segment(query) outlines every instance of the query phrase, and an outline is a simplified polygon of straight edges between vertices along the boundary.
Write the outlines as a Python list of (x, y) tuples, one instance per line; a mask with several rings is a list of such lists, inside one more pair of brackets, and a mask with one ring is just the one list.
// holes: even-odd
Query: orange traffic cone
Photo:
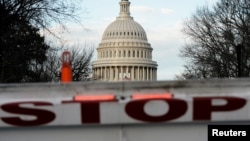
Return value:
[(67, 82), (65, 83), (70, 82), (72, 81), (72, 72), (71, 65), (70, 52), (68, 51), (64, 51), (62, 54), (62, 61), (61, 76), (61, 82)]

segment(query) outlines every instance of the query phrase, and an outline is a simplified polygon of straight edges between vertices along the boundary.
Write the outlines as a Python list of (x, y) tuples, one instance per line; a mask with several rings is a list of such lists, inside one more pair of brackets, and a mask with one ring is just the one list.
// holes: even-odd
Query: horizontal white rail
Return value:
[(94, 82), (76, 83), (74, 82), (65, 84), (59, 83), (14, 84), (0, 84), (0, 127), (31, 126), (58, 126), (81, 125), (125, 124), (167, 123), (201, 122), (250, 121), (250, 79), (218, 79), (216, 80), (198, 80), (176, 81), (148, 81), (138, 82), (134, 81), (118, 82)]

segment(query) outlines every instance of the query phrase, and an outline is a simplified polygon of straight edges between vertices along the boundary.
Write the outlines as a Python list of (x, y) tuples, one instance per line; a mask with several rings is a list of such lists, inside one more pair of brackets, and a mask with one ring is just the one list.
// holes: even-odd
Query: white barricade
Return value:
[(13, 84), (0, 86), (0, 119), (0, 127), (31, 126), (38, 126), (83, 125), (122, 124), (153, 123), (186, 122), (207, 121), (205, 122), (216, 121), (248, 121), (250, 118), (250, 101), (250, 83), (249, 79), (242, 79), (240, 80), (213, 80), (191, 81), (173, 81), (143, 82), (117, 82), (113, 83), (97, 82), (61, 84)]

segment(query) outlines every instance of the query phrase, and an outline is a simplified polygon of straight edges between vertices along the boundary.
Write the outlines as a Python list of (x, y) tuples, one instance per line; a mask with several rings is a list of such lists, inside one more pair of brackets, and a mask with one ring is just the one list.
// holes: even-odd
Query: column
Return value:
[(123, 66), (121, 66), (121, 78), (119, 79), (123, 80)]
[(153, 75), (152, 79), (153, 78), (152, 80), (155, 80), (155, 72), (153, 67), (152, 69)]
[(134, 80), (134, 66), (132, 66), (131, 71), (131, 80)]
[(98, 74), (98, 79), (101, 80), (101, 67), (99, 67), (98, 70), (99, 76)]
[(97, 80), (98, 76), (98, 68), (95, 68), (95, 74), (94, 79)]
[(92, 77), (93, 81), (95, 77), (95, 68), (93, 68)]
[(151, 80), (150, 77), (150, 67), (148, 67), (148, 80), (150, 81)]
[(156, 76), (155, 74), (155, 80), (157, 80), (157, 68), (155, 68), (155, 72)]
[(110, 66), (106, 67), (107, 71), (106, 72), (106, 81), (109, 81), (110, 79)]
[(140, 80), (140, 68), (141, 67), (137, 66), (138, 67), (137, 74), (137, 80)]
[(109, 80), (112, 81), (113, 79), (113, 68), (114, 67), (110, 66), (110, 76)]
[(96, 72), (95, 79), (98, 80), (98, 67), (96, 67)]
[[(129, 71), (129, 66), (126, 66), (126, 76), (128, 77), (129, 72), (128, 69)], [(131, 73), (129, 77), (130, 79), (131, 75)]]
[(94, 79), (96, 80), (97, 78), (97, 74), (98, 76), (97, 72), (97, 68), (95, 68), (95, 75)]
[(101, 68), (101, 74), (100, 75), (102, 81), (103, 79), (102, 67)]
[(94, 71), (93, 79), (95, 80), (97, 76), (97, 68), (95, 68)]
[(154, 80), (156, 80), (156, 76), (155, 72), (156, 72), (154, 67)]
[(150, 74), (150, 80), (153, 80), (153, 68), (150, 68), (151, 73), (150, 71), (151, 76)]
[(119, 80), (118, 79), (118, 66), (115, 66), (115, 81)]
[(143, 75), (142, 78), (143, 76), (142, 80), (145, 80), (145, 69), (146, 68), (142, 67), (142, 73)]
[(104, 79), (106, 82), (107, 76), (107, 67), (105, 65), (104, 70)]

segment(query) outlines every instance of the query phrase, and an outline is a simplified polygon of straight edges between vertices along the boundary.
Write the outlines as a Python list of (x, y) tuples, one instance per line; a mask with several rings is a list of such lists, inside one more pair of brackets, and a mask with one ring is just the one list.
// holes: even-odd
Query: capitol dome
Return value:
[(157, 63), (154, 61), (152, 61), (152, 47), (148, 42), (146, 33), (142, 26), (133, 19), (130, 15), (130, 2), (127, 0), (121, 0), (119, 4), (120, 4), (120, 13), (116, 20), (109, 25), (107, 27), (102, 36), (102, 40), (97, 49), (98, 57), (97, 55), (97, 60), (93, 62), (92, 66), (93, 70), (93, 79), (101, 81), (112, 81), (135, 80), (140, 81), (153, 80), (157, 80)]
[(117, 39), (127, 39), (131, 40), (132, 39), (139, 40), (143, 40), (147, 42), (147, 38), (146, 33), (142, 26), (138, 23), (132, 19), (119, 19), (118, 17), (118, 19), (110, 24), (106, 29), (103, 35), (102, 41)]

